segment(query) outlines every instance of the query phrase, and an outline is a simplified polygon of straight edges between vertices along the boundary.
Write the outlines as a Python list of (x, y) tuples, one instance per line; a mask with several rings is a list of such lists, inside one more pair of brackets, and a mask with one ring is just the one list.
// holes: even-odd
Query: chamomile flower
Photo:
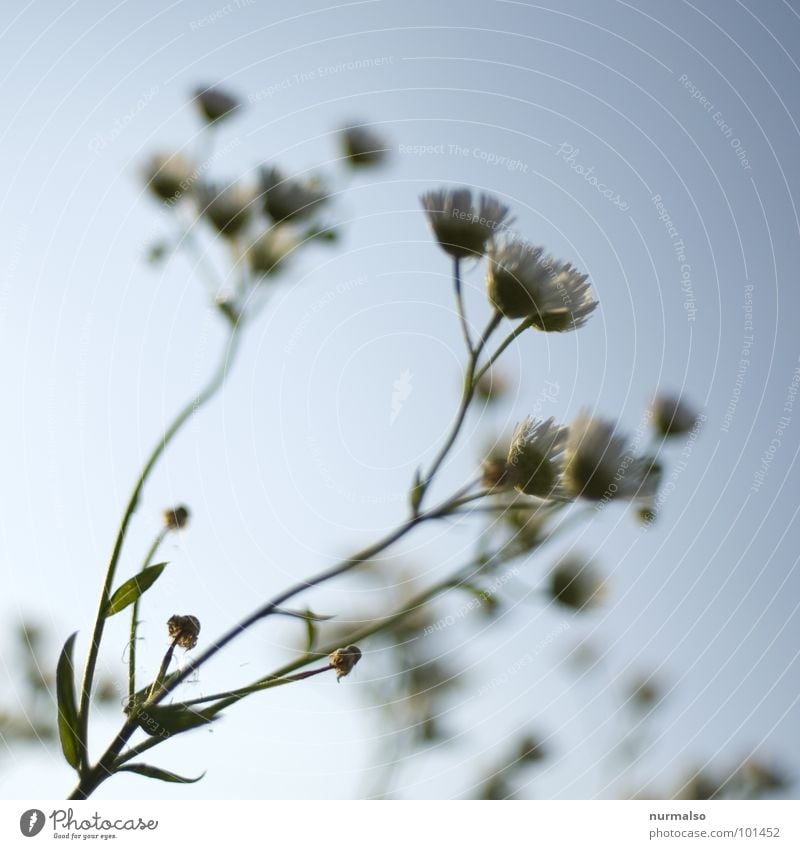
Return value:
[(483, 193), (473, 201), (471, 189), (465, 188), (430, 190), (421, 197), (430, 225), (441, 248), (456, 259), (483, 255), (492, 239), (506, 223), (510, 223), (508, 207), (492, 196)]

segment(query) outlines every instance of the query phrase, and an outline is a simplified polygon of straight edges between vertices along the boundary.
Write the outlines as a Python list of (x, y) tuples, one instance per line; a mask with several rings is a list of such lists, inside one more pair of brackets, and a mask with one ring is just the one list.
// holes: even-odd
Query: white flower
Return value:
[(586, 413), (581, 413), (569, 427), (566, 449), (566, 465), (564, 475), (564, 486), (570, 496), (596, 501), (650, 497), (655, 493), (660, 469), (652, 458), (638, 457), (631, 452), (627, 436), (617, 434), (615, 422), (592, 417)]
[(247, 256), (251, 269), (255, 274), (263, 276), (276, 273), (291, 253), (298, 247), (300, 240), (298, 233), (292, 225), (284, 224), (271, 227), (259, 235), (248, 248)]
[(587, 281), (587, 275), (581, 275), (569, 264), (560, 263), (550, 256), (546, 256), (542, 248), (531, 246), (517, 239), (508, 239), (491, 245), (487, 273), (487, 292), (494, 306), (507, 318), (529, 318), (534, 326), (541, 330), (561, 332), (580, 328), (598, 304), (591, 296), (591, 288)]
[(561, 494), (560, 484), (564, 466), (564, 460), (568, 428), (555, 425), (555, 421), (552, 417), (544, 421), (538, 421), (528, 417), (518, 425), (514, 432), (506, 464), (506, 480), (522, 493), (541, 498), (546, 498)]
[(191, 187), (196, 177), (196, 171), (192, 162), (183, 154), (175, 152), (161, 152), (153, 155), (144, 170), (143, 175), (149, 189), (162, 200), (169, 201), (175, 201), (181, 198)]
[(218, 232), (225, 236), (232, 237), (240, 233), (248, 223), (254, 213), (254, 194), (251, 189), (235, 182), (219, 190), (215, 185), (208, 184), (200, 187), (198, 198), (202, 214), (206, 217)]
[(465, 187), (456, 189), (440, 189), (427, 192), (420, 198), (433, 232), (442, 249), (455, 258), (483, 255), (492, 237), (506, 224), (510, 223), (509, 208), (491, 195), (481, 194), (474, 205), (471, 190)]
[(261, 168), (261, 190), (263, 194), (264, 211), (275, 223), (308, 217), (327, 199), (327, 194), (317, 179), (303, 181), (286, 177), (280, 170), (274, 167)]

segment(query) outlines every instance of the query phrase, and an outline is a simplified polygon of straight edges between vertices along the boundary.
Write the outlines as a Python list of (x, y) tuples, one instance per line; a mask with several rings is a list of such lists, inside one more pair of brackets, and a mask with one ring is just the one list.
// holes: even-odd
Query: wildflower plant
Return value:
[[(175, 213), (181, 235), (158, 252), (186, 250), (201, 264), (200, 236), (222, 239), (239, 271), (232, 291), (211, 275), (213, 299), (229, 331), (220, 365), (205, 385), (176, 416), (145, 461), (125, 507), (106, 569), (81, 676), (73, 657), (76, 633), (66, 641), (57, 668), (58, 724), (63, 754), (78, 776), (70, 798), (85, 799), (114, 774), (124, 771), (175, 783), (195, 781), (139, 760), (145, 753), (179, 735), (208, 725), (243, 699), (331, 672), (341, 681), (359, 664), (370, 664), (369, 645), (372, 638), (398, 640), (409, 633), (432, 633), (430, 603), (450, 592), (467, 593), (489, 617), (496, 614), (502, 570), (519, 558), (529, 558), (563, 531), (570, 519), (588, 516), (575, 503), (653, 498), (658, 480), (655, 457), (636, 455), (613, 423), (583, 413), (571, 424), (528, 417), (520, 422), (506, 450), (495, 451), (478, 473), (436, 502), (432, 500), (433, 483), (461, 435), (472, 403), (485, 403), (487, 378), (503, 353), (523, 333), (576, 332), (590, 320), (598, 305), (586, 274), (507, 233), (512, 211), (503, 200), (463, 187), (434, 189), (422, 195), (421, 206), (440, 249), (452, 262), (454, 296), (465, 348), (465, 367), (461, 395), (451, 429), (428, 464), (418, 469), (409, 485), (407, 512), (386, 535), (328, 568), (260, 602), (243, 620), (218, 628), (192, 614), (175, 613), (166, 624), (166, 650), (158, 670), (141, 682), (136, 653), (141, 606), (167, 566), (156, 557), (165, 538), (189, 527), (190, 510), (182, 505), (168, 509), (138, 572), (122, 580), (117, 571), (133, 515), (153, 471), (189, 419), (220, 389), (238, 350), (238, 341), (266, 302), (259, 295), (265, 285), (279, 285), (300, 252), (313, 242), (333, 243), (332, 198), (319, 177), (293, 177), (271, 162), (260, 169), (257, 181), (212, 182), (181, 153), (156, 155), (142, 171), (153, 197)], [(478, 552), (445, 578), (400, 600), (390, 598), (382, 612), (346, 629), (305, 607), (286, 606), (364, 565), (424, 525), (444, 520), (480, 523)], [(277, 617), (290, 617), (306, 624), (307, 643), (288, 664), (230, 690), (186, 699), (181, 687), (209, 661), (255, 625)], [(130, 618), (127, 695), (118, 732), (94, 757), (90, 740), (92, 696), (97, 686), (97, 665), (108, 619), (122, 613)], [(593, 569), (576, 569), (565, 560), (550, 574), (551, 597), (579, 612), (591, 607), (603, 584)], [(351, 124), (341, 134), (342, 163), (354, 172), (385, 163), (388, 147), (372, 127)], [(426, 704), (422, 736), (431, 739), (439, 732), (430, 694), (445, 688), (441, 663), (417, 663), (406, 694), (415, 706)], [(474, 337), (462, 294), (461, 267), (464, 260), (486, 263), (487, 317), (482, 331)], [(212, 87), (197, 90), (194, 99), (207, 134), (220, 132), (242, 109), (235, 96)], [(684, 412), (668, 416), (660, 407), (659, 432), (677, 434), (689, 419)], [(543, 749), (528, 738), (513, 760), (528, 764), (540, 759)], [(176, 648), (186, 652), (180, 665), (173, 664)], [(514, 322), (497, 341), (503, 324)]]

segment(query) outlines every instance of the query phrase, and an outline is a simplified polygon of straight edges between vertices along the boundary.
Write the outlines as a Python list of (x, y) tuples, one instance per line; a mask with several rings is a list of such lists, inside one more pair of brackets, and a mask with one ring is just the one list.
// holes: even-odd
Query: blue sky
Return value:
[[(578, 334), (526, 335), (504, 357), (512, 392), (494, 414), (476, 415), (442, 476), (441, 493), (468, 479), (485, 437), (509, 429), (532, 409), (549, 381), (559, 385), (551, 413), (566, 421), (585, 406), (635, 428), (656, 389), (684, 390), (705, 413), (706, 425), (673, 480), (656, 526), (644, 533), (623, 509), (610, 509), (575, 537), (609, 576), (607, 608), (581, 621), (509, 600), (509, 610), (491, 633), (469, 626), (443, 639), (442, 650), (471, 668), (474, 679), (453, 720), (470, 742), (428, 756), (402, 774), (402, 795), (444, 798), (462, 792), (465, 772), (479, 773), (514, 735), (531, 724), (551, 734), (557, 757), (530, 785), (534, 796), (614, 795), (601, 775), (614, 737), (614, 691), (640, 670), (658, 669), (672, 690), (652, 731), (652, 749), (640, 771), (663, 787), (695, 763), (728, 764), (753, 751), (798, 770), (798, 606), (796, 461), (800, 446), (797, 389), (798, 145), (800, 8), (791, 2), (525, 2), (296, 4), (283, 12), (267, 2), (83, 3), (11, 3), (0, 36), (4, 178), (0, 191), (0, 342), (7, 401), (0, 548), (3, 620), (10, 625), (33, 613), (61, 639), (80, 628), (82, 650), (119, 515), (140, 465), (168, 419), (212, 366), (225, 333), (196, 269), (178, 258), (155, 270), (142, 260), (149, 242), (172, 226), (140, 186), (140, 166), (155, 149), (197, 146), (199, 125), (188, 94), (199, 84), (218, 83), (238, 93), (247, 107), (220, 131), (214, 169), (218, 177), (249, 176), (265, 161), (299, 172), (318, 167), (332, 181), (344, 236), (336, 250), (313, 247), (252, 327), (224, 393), (191, 424), (153, 477), (136, 517), (122, 569), (135, 570), (166, 506), (181, 500), (193, 507), (192, 526), (164, 548), (171, 567), (147, 604), (145, 657), (157, 663), (169, 614), (195, 611), (211, 636), (291, 581), (311, 574), (399, 522), (414, 466), (434, 454), (457, 403), (463, 352), (451, 301), (449, 263), (430, 238), (417, 196), (440, 183), (465, 183), (500, 196), (517, 213), (516, 231), (590, 273), (601, 307)], [(156, 761), (186, 774), (209, 770), (189, 791), (125, 776), (100, 789), (105, 797), (301, 798), (357, 795), (377, 725), (367, 702), (368, 662), (350, 681), (284, 689), (244, 703), (211, 733), (172, 742)], [(201, 676), (200, 690), (255, 677), (291, 657), (298, 631), (283, 622), (263, 625)], [(392, 143), (388, 167), (345, 182), (337, 165), (336, 129), (353, 118), (373, 121)], [(60, 797), (71, 781), (58, 753), (25, 753), (0, 773), (5, 795)], [(421, 533), (398, 549), (398, 563), (424, 576), (461, 562), (474, 536), (468, 526)], [(478, 700), (478, 680), (508, 668), (554, 631), (559, 634), (530, 670)], [(606, 651), (603, 675), (578, 676), (563, 658), (584, 638)], [(364, 586), (351, 582), (308, 598), (321, 609), (340, 610), (360, 601)], [(489, 315), (480, 267), (465, 271), (467, 308), (478, 324)], [(123, 676), (124, 625), (111, 629), (102, 669)], [(406, 373), (412, 390), (395, 422), (391, 418), (392, 384)], [(550, 565), (546, 559), (526, 565), (532, 584)], [(97, 724), (96, 742), (113, 732), (111, 713)]]

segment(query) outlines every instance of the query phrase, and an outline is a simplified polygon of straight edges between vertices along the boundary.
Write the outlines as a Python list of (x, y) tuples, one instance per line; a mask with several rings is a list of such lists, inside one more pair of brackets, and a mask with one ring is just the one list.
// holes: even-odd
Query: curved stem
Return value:
[(453, 270), (454, 287), (457, 309), (462, 330), (467, 350), (472, 356), (474, 349), (467, 320), (462, 288), (460, 258), (454, 257), (453, 264), (454, 272)]
[(475, 374), (474, 379), (476, 383), (492, 366), (511, 343), (526, 330), (532, 326), (532, 319), (525, 319), (508, 335), (482, 368)]
[(472, 349), (464, 380), (461, 398), (454, 422), (446, 439), (435, 458), (427, 475), (422, 484), (423, 490), (418, 502), (420, 506), (425, 493), (456, 441), (466, 418), (466, 414), (475, 392), (475, 385), (477, 381), (476, 370), (478, 359), (488, 340), (502, 319), (502, 315), (496, 311), (485, 329), (477, 345)]
[[(141, 597), (137, 597), (132, 606), (128, 664), (129, 668), (128, 683), (129, 702), (133, 700), (136, 690), (135, 682), (136, 674), (136, 651), (139, 608)], [(145, 557), (140, 571), (146, 569), (151, 563), (157, 551), (169, 530), (165, 525), (156, 536)]]
[(231, 361), (235, 355), (240, 325), (237, 321), (232, 327), (224, 348), (222, 360), (205, 387), (185, 405), (167, 429), (149, 456), (131, 493), (118, 530), (110, 560), (106, 572), (92, 634), (82, 681), (79, 714), (80, 725), (79, 736), (81, 751), (81, 773), (88, 769), (88, 724), (92, 686), (105, 625), (105, 612), (111, 593), (122, 548), (131, 518), (137, 507), (140, 496), (146, 482), (165, 449), (191, 416), (219, 390), (224, 383)]

